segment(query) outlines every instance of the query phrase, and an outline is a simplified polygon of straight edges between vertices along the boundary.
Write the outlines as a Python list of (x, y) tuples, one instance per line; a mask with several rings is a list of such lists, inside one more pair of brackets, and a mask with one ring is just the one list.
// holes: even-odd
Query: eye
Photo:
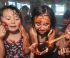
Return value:
[(19, 20), (17, 17), (16, 20)]
[(45, 23), (47, 24), (44, 24), (44, 26), (49, 26), (49, 23)]
[(3, 18), (7, 19), (5, 20), (10, 20), (10, 17), (4, 17), (3, 15)]
[(6, 20), (10, 20), (10, 18), (4, 17)]
[(40, 23), (34, 23), (38, 26), (40, 26)]
[(5, 19), (9, 20), (11, 19), (7, 18)]
[(14, 19), (18, 20), (21, 18), (17, 17)]
[(19, 16), (16, 15), (15, 18), (17, 20), (21, 19), (19, 17)]

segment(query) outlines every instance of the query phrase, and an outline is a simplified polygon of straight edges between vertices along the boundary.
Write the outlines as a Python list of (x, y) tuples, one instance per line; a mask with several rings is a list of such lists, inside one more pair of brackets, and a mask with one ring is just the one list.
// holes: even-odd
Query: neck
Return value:
[(44, 35), (39, 35), (40, 38), (44, 38), (46, 36)]
[(21, 38), (21, 33), (19, 32), (15, 33), (9, 33), (8, 38), (13, 38), (18, 39), (16, 38)]
[(48, 33), (47, 31), (45, 34), (41, 34), (37, 32), (37, 35), (41, 38), (47, 37)]
[(18, 34), (19, 32), (19, 30), (13, 31), (9, 31), (8, 29), (8, 33), (11, 34)]
[(21, 33), (19, 32), (17, 33), (9, 33), (9, 35), (16, 36), (14, 35), (19, 35)]
[(44, 39), (48, 37), (44, 35), (39, 35), (40, 40), (41, 39)]

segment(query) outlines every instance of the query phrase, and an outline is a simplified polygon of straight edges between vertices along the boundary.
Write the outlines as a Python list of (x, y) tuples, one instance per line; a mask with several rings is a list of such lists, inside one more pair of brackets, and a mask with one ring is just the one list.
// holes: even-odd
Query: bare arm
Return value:
[(2, 40), (0, 38), (0, 58), (4, 58), (4, 54), (5, 52), (4, 48), (4, 44)]
[(6, 31), (4, 27), (1, 23), (0, 21), (0, 58), (4, 58), (4, 55), (5, 51), (4, 46), (3, 39), (6, 33)]

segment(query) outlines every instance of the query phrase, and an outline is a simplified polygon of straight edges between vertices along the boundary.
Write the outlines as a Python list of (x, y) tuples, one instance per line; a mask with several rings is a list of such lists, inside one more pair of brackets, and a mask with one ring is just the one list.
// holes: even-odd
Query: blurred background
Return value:
[(70, 0), (0, 0), (0, 8), (4, 6), (5, 5), (13, 5), (17, 7), (19, 9), (21, 9), (23, 5), (24, 7), (25, 5), (29, 8), (30, 12), (33, 8), (33, 7), (38, 6), (44, 4), (48, 5), (51, 9), (52, 8), (55, 14), (57, 21), (57, 25), (60, 29), (63, 24), (63, 17), (64, 13), (68, 10), (70, 10)]

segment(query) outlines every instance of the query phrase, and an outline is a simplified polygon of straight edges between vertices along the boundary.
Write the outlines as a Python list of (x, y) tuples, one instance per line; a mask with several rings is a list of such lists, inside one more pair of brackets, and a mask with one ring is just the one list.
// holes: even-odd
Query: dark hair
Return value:
[(34, 20), (35, 16), (37, 16), (47, 13), (50, 18), (51, 23), (51, 27), (54, 28), (56, 24), (56, 21), (54, 13), (52, 9), (46, 5), (40, 5), (42, 6), (35, 7), (32, 12), (32, 23), (34, 26)]
[(70, 10), (68, 10), (64, 13), (63, 18), (69, 20), (70, 20)]
[(23, 22), (20, 11), (19, 12), (19, 8), (18, 10), (15, 6), (11, 5), (6, 6), (8, 5), (2, 7), (0, 12), (0, 16), (3, 16), (3, 11), (7, 9), (15, 10), (17, 14), (21, 20), (21, 24)]
[(25, 11), (25, 10), (28, 11), (30, 9), (25, 5), (23, 6), (22, 6), (20, 10)]
[(27, 14), (29, 10), (29, 8), (25, 5), (23, 6), (22, 6), (20, 10), (23, 18), (26, 16), (27, 16)]

